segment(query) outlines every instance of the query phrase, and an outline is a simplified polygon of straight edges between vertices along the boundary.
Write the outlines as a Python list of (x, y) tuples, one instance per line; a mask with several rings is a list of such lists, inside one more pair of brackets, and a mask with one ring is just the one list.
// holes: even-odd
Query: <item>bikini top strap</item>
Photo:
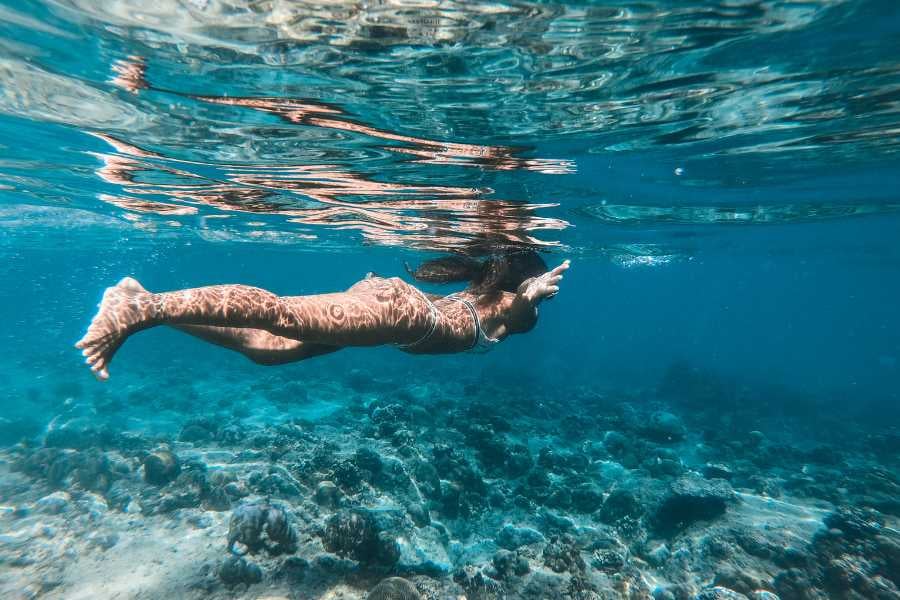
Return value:
[(425, 342), (431, 338), (436, 330), (438, 319), (438, 309), (430, 299), (422, 292), (418, 288), (414, 288), (424, 300), (428, 303), (432, 319), (431, 320), (431, 325), (428, 331), (416, 341), (406, 344), (397, 344), (398, 347), (408, 349), (419, 345)]
[(466, 307), (472, 316), (474, 329), (474, 337), (473, 342), (469, 349), (470, 350), (478, 346), (480, 340), (483, 334), (483, 332), (479, 316), (472, 302), (462, 298), (455, 294), (447, 295), (446, 298), (460, 302)]

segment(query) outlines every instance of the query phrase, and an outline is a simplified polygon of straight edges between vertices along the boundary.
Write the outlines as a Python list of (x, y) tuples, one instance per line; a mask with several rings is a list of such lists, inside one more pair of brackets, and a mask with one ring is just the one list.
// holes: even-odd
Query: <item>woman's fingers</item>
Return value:
[(544, 273), (535, 279), (531, 285), (535, 298), (539, 300), (552, 298), (560, 291), (559, 284), (563, 279), (563, 273), (570, 268), (570, 261), (567, 259), (551, 270)]
[(553, 275), (557, 275), (562, 273), (567, 270), (570, 266), (570, 261), (567, 259), (549, 272)]
[(546, 274), (545, 285), (545, 297), (551, 298), (557, 295), (560, 289), (559, 284), (564, 278), (563, 273), (569, 269), (570, 265), (570, 261), (566, 259), (559, 265)]
[(564, 277), (562, 273), (555, 274), (551, 272), (543, 274), (541, 280), (548, 283), (561, 281)]
[(570, 261), (567, 259), (550, 271), (544, 274), (545, 282), (552, 285), (558, 284), (563, 278), (563, 273), (569, 269), (570, 265)]

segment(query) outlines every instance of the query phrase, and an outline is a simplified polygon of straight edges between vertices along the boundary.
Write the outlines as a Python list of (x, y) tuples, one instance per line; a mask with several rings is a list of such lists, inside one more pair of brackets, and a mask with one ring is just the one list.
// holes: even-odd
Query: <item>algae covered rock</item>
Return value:
[(567, 535), (551, 537), (543, 552), (544, 564), (555, 572), (562, 573), (567, 571), (573, 574), (581, 573), (585, 571), (586, 565), (572, 537)]
[(722, 479), (731, 480), (734, 474), (727, 465), (715, 463), (707, 463), (703, 468), (703, 476), (709, 479)]
[(213, 431), (199, 423), (187, 423), (182, 429), (179, 435), (179, 440), (185, 442), (205, 442), (214, 439), (215, 435), (215, 431)]
[(433, 526), (429, 526), (418, 528), (408, 534), (397, 535), (395, 539), (399, 550), (399, 556), (394, 568), (397, 572), (415, 574), (423, 574), (436, 577), (448, 574), (453, 567), (447, 551), (447, 540), (444, 532)]
[(35, 504), (35, 509), (39, 512), (50, 514), (58, 514), (67, 511), (71, 504), (71, 497), (67, 492), (61, 491), (56, 491), (38, 500)]
[(616, 489), (611, 492), (604, 501), (599, 514), (600, 520), (606, 523), (614, 523), (625, 518), (635, 518), (639, 516), (643, 513), (643, 508), (638, 500), (632, 492), (624, 489)]
[(572, 507), (579, 512), (586, 513), (590, 513), (601, 508), (604, 502), (602, 490), (596, 485), (592, 483), (584, 483), (572, 490), (571, 497)]
[(517, 527), (511, 524), (506, 524), (497, 536), (496, 541), (497, 545), (508, 550), (515, 550), (522, 546), (545, 542), (545, 537), (540, 532), (532, 528), (526, 527)]
[(263, 574), (261, 568), (256, 564), (243, 557), (234, 556), (230, 556), (223, 561), (218, 570), (219, 577), (226, 586), (231, 587), (241, 584), (248, 585), (259, 583), (262, 579)]
[(694, 600), (749, 600), (747, 596), (727, 588), (718, 586), (704, 590), (694, 596)]
[(86, 449), (98, 444), (102, 433), (95, 426), (95, 422), (89, 417), (78, 417), (67, 419), (62, 415), (53, 419), (48, 426), (44, 440), (44, 446), (51, 447), (81, 449)]
[(501, 549), (492, 557), (492, 563), (498, 574), (502, 577), (526, 575), (530, 570), (530, 566), (527, 560), (517, 552)]
[(398, 561), (400, 553), (397, 543), (383, 528), (372, 511), (357, 509), (341, 511), (329, 518), (321, 538), (325, 550), (341, 557), (348, 557), (363, 564), (391, 566)]
[(725, 513), (728, 503), (735, 500), (737, 496), (726, 480), (708, 480), (692, 475), (686, 475), (672, 483), (669, 493), (660, 505), (655, 516), (656, 529), (664, 533), (671, 532), (681, 529), (697, 521), (714, 519)]
[(275, 503), (255, 503), (239, 506), (233, 513), (230, 521), (227, 542), (229, 551), (239, 553), (235, 545), (240, 544), (245, 548), (241, 553), (254, 554), (264, 549), (271, 555), (276, 555), (295, 552), (297, 546), (298, 536), (293, 521), (293, 517), (286, 507)]
[(342, 500), (343, 494), (339, 488), (331, 481), (326, 480), (321, 482), (317, 485), (314, 497), (315, 502), (321, 506), (328, 507), (337, 507)]
[(377, 475), (382, 469), (382, 458), (377, 452), (369, 448), (363, 447), (357, 449), (352, 460), (359, 469), (371, 475)]
[(605, 548), (594, 550), (591, 557), (591, 566), (595, 569), (614, 573), (619, 571), (626, 565), (626, 559), (621, 553), (612, 549)]
[(856, 540), (873, 536), (881, 532), (884, 526), (884, 519), (878, 512), (872, 509), (845, 506), (841, 506), (824, 518), (824, 524), (830, 528), (840, 530), (850, 539)]
[(428, 509), (423, 503), (413, 502), (406, 507), (407, 514), (417, 527), (424, 527), (430, 524), (431, 520)]
[(673, 414), (665, 411), (657, 411), (652, 413), (642, 432), (646, 437), (658, 442), (674, 442), (679, 441), (684, 438), (686, 430), (683, 424), (679, 418)]
[(366, 600), (421, 600), (421, 596), (413, 584), (409, 581), (400, 577), (392, 577), (382, 581), (372, 588), (366, 596)]
[(501, 584), (487, 576), (479, 569), (468, 564), (454, 572), (452, 580), (465, 590), (467, 598), (480, 599), (489, 599), (500, 598), (503, 590)]
[(409, 415), (407, 410), (400, 404), (395, 403), (383, 405), (373, 403), (374, 407), (370, 413), (370, 418), (373, 424), (376, 426), (379, 437), (389, 437), (409, 423)]
[(181, 473), (181, 466), (177, 455), (167, 449), (159, 449), (145, 456), (143, 461), (144, 475), (144, 480), (153, 485), (163, 486), (176, 478)]

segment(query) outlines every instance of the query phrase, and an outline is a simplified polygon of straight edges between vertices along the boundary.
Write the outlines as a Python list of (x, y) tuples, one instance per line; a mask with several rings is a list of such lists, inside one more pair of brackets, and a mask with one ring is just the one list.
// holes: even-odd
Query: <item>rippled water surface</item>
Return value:
[(369, 244), (480, 253), (501, 245), (534, 245), (607, 256), (636, 243), (663, 254), (691, 253), (675, 236), (713, 231), (727, 238), (726, 224), (756, 225), (885, 215), (896, 211), (900, 138), (900, 17), (891, 0), (579, 2), (316, 2), (213, 0), (29, 0), (0, 7), (0, 189), (4, 230), (30, 225), (51, 228), (137, 228), (149, 235), (291, 244), (320, 251)]

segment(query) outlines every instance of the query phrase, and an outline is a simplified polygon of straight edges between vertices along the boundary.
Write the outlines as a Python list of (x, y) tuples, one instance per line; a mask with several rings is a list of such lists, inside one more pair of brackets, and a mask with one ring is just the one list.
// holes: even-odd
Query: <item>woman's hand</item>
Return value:
[(543, 300), (554, 297), (559, 291), (559, 284), (563, 278), (564, 272), (570, 268), (570, 262), (567, 258), (561, 264), (537, 277), (524, 281), (518, 291), (520, 295), (531, 304), (535, 306)]

